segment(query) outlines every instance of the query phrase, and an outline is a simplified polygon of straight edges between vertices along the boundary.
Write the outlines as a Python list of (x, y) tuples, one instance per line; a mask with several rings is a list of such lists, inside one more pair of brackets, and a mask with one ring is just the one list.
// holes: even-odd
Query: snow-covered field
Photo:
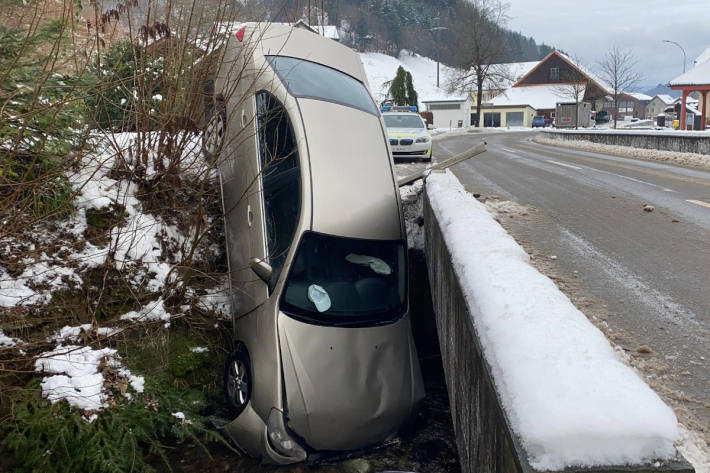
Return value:
[(388, 89), (388, 82), (395, 78), (397, 67), (401, 66), (412, 74), (413, 84), (420, 100), (442, 100), (456, 98), (461, 98), (461, 94), (451, 94), (446, 89), (455, 70), (443, 64), (440, 64), (440, 87), (436, 88), (436, 76), (437, 66), (434, 60), (403, 50), (397, 58), (385, 54), (368, 52), (360, 55), (368, 80), (372, 95), (378, 103), (382, 102), (386, 97)]
[(602, 334), (570, 301), (553, 282), (532, 267), (525, 252), (494, 219), (485, 206), (471, 196), (450, 172), (432, 174), (427, 181), (427, 190), (432, 206), (438, 217), (458, 275), (477, 327), (485, 355), (490, 364), (503, 405), (535, 468), (557, 470), (570, 466), (638, 464), (673, 458), (677, 452), (673, 444), (681, 438), (675, 415), (624, 361)]
[(579, 140), (558, 140), (547, 137), (544, 132), (532, 138), (536, 143), (579, 150), (601, 153), (619, 156), (642, 159), (705, 169), (710, 169), (710, 155), (646, 149), (596, 143)]

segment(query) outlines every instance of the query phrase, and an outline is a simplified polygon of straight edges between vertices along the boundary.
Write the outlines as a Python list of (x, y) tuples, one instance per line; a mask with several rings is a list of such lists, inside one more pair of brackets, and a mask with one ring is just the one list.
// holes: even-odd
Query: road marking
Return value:
[(567, 164), (558, 162), (551, 160), (547, 160), (547, 162), (560, 166), (561, 166), (577, 170), (582, 170), (583, 168)]
[(702, 206), (710, 208), (710, 203), (702, 201), (696, 200), (686, 200), (687, 202)]
[(504, 151), (509, 152), (515, 154), (518, 152), (514, 150), (508, 148), (502, 147), (501, 149)]
[(661, 186), (642, 180), (620, 174), (612, 172), (606, 171), (593, 167), (589, 167), (589, 169), (605, 174), (617, 177), (631, 181), (661, 189), (665, 192), (670, 192), (677, 193), (678, 191)]

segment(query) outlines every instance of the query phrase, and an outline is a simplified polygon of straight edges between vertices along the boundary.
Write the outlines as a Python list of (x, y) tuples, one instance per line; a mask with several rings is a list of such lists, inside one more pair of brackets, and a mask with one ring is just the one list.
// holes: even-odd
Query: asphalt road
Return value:
[[(456, 166), (453, 170), (469, 191), (522, 205), (523, 211), (499, 217), (503, 224), (536, 259), (537, 265), (553, 276), (573, 301), (627, 353), (630, 360), (666, 400), (673, 404), (681, 420), (710, 439), (710, 239), (710, 172), (647, 161), (539, 145), (530, 141), (534, 133), (510, 133), (484, 134), (468, 133), (434, 141), (434, 155), (441, 159), (465, 150), (484, 138), (488, 141), (487, 152)], [(643, 210), (644, 203), (654, 206), (652, 213)]]

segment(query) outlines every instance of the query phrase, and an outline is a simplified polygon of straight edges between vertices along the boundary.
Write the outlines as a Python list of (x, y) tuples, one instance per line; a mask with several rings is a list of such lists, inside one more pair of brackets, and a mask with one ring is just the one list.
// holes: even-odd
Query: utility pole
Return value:
[(437, 65), (437, 74), (436, 85), (438, 89), (440, 86), (440, 46), (439, 44), (440, 40), (440, 36), (439, 31), (449, 29), (445, 27), (438, 26), (439, 21), (439, 17), (435, 17), (437, 27), (436, 26), (428, 30), (436, 33), (436, 37), (435, 41), (436, 45)]
[(686, 64), (687, 62), (686, 57), (686, 53), (683, 47), (678, 43), (674, 41), (670, 40), (662, 40), (662, 42), (673, 44), (678, 47), (680, 48), (683, 53), (683, 73), (687, 72), (686, 71)]

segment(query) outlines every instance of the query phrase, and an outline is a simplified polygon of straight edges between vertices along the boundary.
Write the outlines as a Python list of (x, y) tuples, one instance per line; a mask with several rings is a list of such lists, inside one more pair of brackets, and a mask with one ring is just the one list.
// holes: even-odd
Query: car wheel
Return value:
[(206, 120), (206, 125), (202, 134), (202, 149), (204, 156), (208, 159), (212, 159), (218, 156), (221, 151), (224, 144), (227, 126), (226, 110), (224, 100), (220, 97), (218, 97), (208, 103), (205, 108)]
[(252, 385), (251, 366), (245, 345), (239, 344), (235, 354), (229, 358), (225, 367), (224, 379), (226, 400), (231, 413), (237, 417), (246, 407), (250, 399)]

